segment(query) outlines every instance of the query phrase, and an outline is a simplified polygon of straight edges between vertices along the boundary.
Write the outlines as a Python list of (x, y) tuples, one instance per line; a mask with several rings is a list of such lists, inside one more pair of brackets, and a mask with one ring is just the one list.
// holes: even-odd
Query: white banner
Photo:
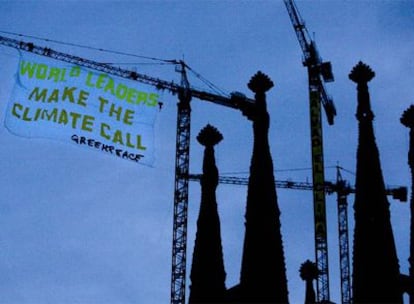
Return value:
[(158, 108), (159, 96), (153, 87), (123, 78), (113, 76), (93, 70), (48, 58), (20, 51), (20, 60), (16, 76), (16, 80), (5, 118), (5, 124), (9, 131), (17, 135), (31, 138), (38, 137), (56, 139), (72, 143), (146, 165), (152, 165), (154, 161), (154, 125)]

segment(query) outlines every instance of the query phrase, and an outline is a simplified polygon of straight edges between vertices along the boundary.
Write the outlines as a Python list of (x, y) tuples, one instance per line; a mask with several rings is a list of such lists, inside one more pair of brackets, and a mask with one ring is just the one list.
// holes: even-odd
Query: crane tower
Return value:
[(116, 76), (129, 79), (152, 86), (160, 90), (165, 90), (178, 95), (179, 101), (177, 105), (177, 120), (176, 143), (173, 223), (172, 262), (171, 285), (171, 304), (185, 304), (185, 298), (187, 231), (188, 187), (189, 154), (190, 146), (190, 133), (191, 111), (190, 101), (193, 97), (204, 101), (208, 101), (220, 105), (235, 109), (244, 110), (252, 107), (254, 101), (238, 93), (227, 96), (219, 95), (203, 91), (190, 87), (186, 74), (186, 64), (182, 61), (170, 61), (178, 66), (182, 76), (180, 84), (156, 78), (125, 69), (64, 53), (48, 48), (37, 46), (31, 42), (27, 42), (6, 37), (0, 35), (0, 44), (9, 47), (58, 60)]
[(321, 114), (321, 102), (324, 107), (327, 117), (328, 123), (332, 125), (336, 114), (336, 110), (332, 100), (327, 94), (324, 86), (324, 82), (332, 82), (334, 79), (330, 62), (322, 62), (317, 50), (315, 42), (310, 38), (309, 34), (293, 0), (284, 0), (285, 5), (304, 55), (303, 64), (307, 68), (308, 73), (310, 112), (311, 146), (313, 181), (314, 224), (315, 246), (315, 253), (316, 261), (320, 274), (317, 280), (317, 302), (330, 302), (329, 287), (328, 251), (327, 238), (326, 210), (324, 184), (324, 168), (322, 127)]
[[(348, 215), (347, 211), (348, 205), (347, 199), (348, 195), (356, 193), (355, 187), (351, 187), (347, 181), (343, 180), (340, 171), (342, 168), (337, 165), (337, 177), (336, 182), (325, 181), (324, 188), (325, 193), (330, 195), (336, 192), (337, 194), (338, 237), (340, 258), (339, 262), (340, 266), (341, 298), (341, 304), (348, 304), (352, 303), (351, 288), (351, 281), (349, 255), (348, 221)], [(282, 181), (275, 180), (275, 185), (277, 188), (298, 190), (314, 190), (314, 186), (311, 182)], [(392, 196), (393, 199), (403, 202), (407, 202), (407, 187), (388, 187), (385, 189), (387, 195)], [(248, 178), (227, 176), (219, 176), (218, 181), (223, 184), (238, 185), (248, 185)], [(200, 181), (203, 176), (200, 174), (189, 174), (189, 180)]]

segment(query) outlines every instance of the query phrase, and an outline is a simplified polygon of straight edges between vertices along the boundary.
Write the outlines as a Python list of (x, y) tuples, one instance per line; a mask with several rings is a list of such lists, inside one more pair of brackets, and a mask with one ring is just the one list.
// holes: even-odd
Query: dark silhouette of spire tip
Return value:
[(209, 124), (207, 124), (199, 133), (197, 137), (198, 142), (202, 145), (205, 146), (213, 146), (220, 142), (223, 138), (222, 134), (214, 127)]
[(299, 271), (301, 279), (305, 281), (309, 280), (313, 280), (317, 279), (320, 273), (316, 263), (313, 262), (309, 260), (308, 260), (303, 263), (302, 263)]
[(414, 105), (411, 105), (409, 108), (404, 111), (400, 119), (400, 122), (405, 126), (409, 128), (414, 128)]
[(352, 70), (349, 75), (349, 79), (353, 81), (358, 84), (361, 83), (368, 83), (369, 81), (375, 77), (375, 72), (367, 65), (360, 61), (359, 62)]
[(270, 89), (274, 86), (274, 84), (270, 78), (266, 75), (260, 71), (258, 71), (251, 79), (248, 84), (248, 88), (255, 93), (264, 93)]

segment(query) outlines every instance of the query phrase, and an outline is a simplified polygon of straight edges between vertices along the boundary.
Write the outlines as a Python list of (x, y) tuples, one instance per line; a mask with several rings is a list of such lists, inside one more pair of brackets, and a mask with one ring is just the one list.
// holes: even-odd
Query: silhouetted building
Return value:
[(376, 75), (366, 64), (359, 62), (349, 74), (349, 78), (357, 84), (357, 96), (358, 101), (356, 117), (359, 123), (359, 134), (357, 154), (356, 183), (356, 188), (354, 208), (355, 222), (353, 254), (353, 303), (402, 303), (402, 295), (399, 282), (399, 266), (390, 218), (389, 204), (386, 195), (384, 182), (380, 163), (379, 154), (374, 135), (373, 124), (374, 115), (371, 109), (369, 92), (367, 83)]
[(410, 211), (410, 256), (408, 260), (409, 262), (409, 276), (402, 276), (403, 290), (409, 294), (410, 298), (410, 303), (414, 303), (414, 192), (413, 194), (414, 188), (414, 105), (411, 105), (403, 114), (400, 120), (402, 124), (410, 129), (409, 135), (410, 139), (409, 143), (408, 162), (411, 173), (411, 188)]
[(245, 219), (245, 235), (243, 251), (240, 284), (229, 290), (229, 296), (233, 302), (258, 303), (288, 303), (288, 294), (284, 253), (280, 228), (280, 213), (278, 205), (274, 179), (272, 158), (270, 152), (268, 139), (269, 121), (269, 115), (267, 111), (265, 94), (273, 85), (272, 81), (263, 73), (259, 72), (250, 80), (248, 86), (255, 94), (255, 106), (243, 112), (253, 123), (254, 142), (250, 168)]
[(197, 222), (197, 230), (193, 255), (191, 273), (190, 277), (191, 281), (189, 303), (222, 303), (225, 293), (225, 279), (226, 275), (224, 267), (221, 238), (220, 229), (220, 222), (217, 209), (216, 194), (216, 190), (218, 183), (218, 170), (215, 163), (214, 150), (213, 146), (222, 140), (222, 135), (212, 125), (207, 125), (198, 135), (197, 140), (205, 147), (203, 165), (203, 175), (201, 179), (201, 201), (199, 215)]
[(254, 144), (250, 168), (245, 219), (245, 236), (243, 250), (240, 281), (238, 285), (226, 290), (219, 220), (215, 192), (218, 181), (218, 171), (215, 164), (213, 146), (222, 139), (221, 134), (209, 125), (201, 131), (197, 139), (206, 147), (203, 162), (202, 195), (199, 217), (197, 223), (197, 232), (192, 262), (190, 296), (189, 303), (288, 303), (288, 294), (285, 263), (282, 239), (280, 228), (280, 212), (278, 206), (273, 171), (273, 165), (268, 141), (269, 121), (269, 115), (267, 111), (265, 94), (273, 85), (272, 81), (263, 73), (259, 72), (250, 80), (248, 86), (255, 94), (255, 104), (246, 105), (242, 112), (253, 122)]
[(309, 260), (308, 260), (302, 264), (299, 271), (301, 279), (305, 281), (306, 283), (305, 299), (304, 303), (307, 304), (312, 304), (316, 303), (316, 294), (313, 285), (313, 280), (315, 280), (318, 278), (319, 272), (317, 265)]

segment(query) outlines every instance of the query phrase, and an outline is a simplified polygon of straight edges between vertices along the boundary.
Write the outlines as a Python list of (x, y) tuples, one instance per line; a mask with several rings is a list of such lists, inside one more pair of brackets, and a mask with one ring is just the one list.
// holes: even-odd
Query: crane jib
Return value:
[[(0, 35), (0, 45), (2, 45), (58, 60), (113, 75), (143, 83), (154, 87), (159, 90), (166, 90), (174, 94), (178, 93), (184, 89), (182, 86), (171, 81), (166, 81), (161, 79), (138, 73), (134, 71), (124, 69), (106, 64), (64, 53), (48, 48), (40, 47), (30, 42), (21, 41), (6, 37)], [(255, 102), (251, 99), (246, 97), (240, 98), (238, 95), (237, 98), (225, 96), (203, 91), (191, 87), (187, 89), (191, 96), (204, 101), (207, 101), (235, 109), (240, 109), (243, 107), (248, 107)]]

